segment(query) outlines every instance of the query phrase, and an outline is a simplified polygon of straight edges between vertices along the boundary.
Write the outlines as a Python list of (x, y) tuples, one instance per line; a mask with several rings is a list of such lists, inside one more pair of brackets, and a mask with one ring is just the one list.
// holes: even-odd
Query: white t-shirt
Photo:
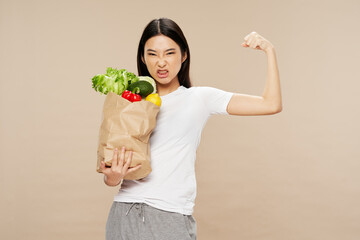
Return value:
[(226, 109), (233, 93), (211, 87), (200, 86), (187, 88), (183, 86), (179, 86), (175, 91), (161, 97), (162, 103), (157, 119), (156, 127), (150, 135), (151, 161), (152, 172), (146, 177), (140, 180), (124, 180), (118, 193), (114, 198), (114, 201), (123, 202), (142, 202), (159, 209), (172, 212), (176, 212), (188, 215), (192, 215), (197, 190), (195, 172), (195, 167), (196, 151), (200, 142), (201, 134), (206, 122), (211, 115), (217, 114), (228, 115)]

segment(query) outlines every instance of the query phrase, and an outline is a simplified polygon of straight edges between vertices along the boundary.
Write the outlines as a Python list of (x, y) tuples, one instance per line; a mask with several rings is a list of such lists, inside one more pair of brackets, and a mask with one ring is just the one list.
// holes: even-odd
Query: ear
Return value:
[(182, 58), (182, 64), (187, 58), (187, 52), (185, 50), (184, 55)]

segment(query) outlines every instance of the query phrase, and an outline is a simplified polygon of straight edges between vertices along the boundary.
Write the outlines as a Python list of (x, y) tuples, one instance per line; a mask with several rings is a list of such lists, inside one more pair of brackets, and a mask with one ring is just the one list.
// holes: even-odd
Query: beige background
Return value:
[(356, 1), (227, 1), (56, 1), (8, 1), (0, 0), (0, 102), (1, 106), (0, 233), (0, 239), (104, 239), (106, 217), (117, 189), (105, 186), (101, 175), (95, 171), (98, 130), (104, 97), (91, 88), (91, 77), (106, 70), (108, 66), (125, 68), (136, 73), (136, 54), (138, 41), (146, 24), (156, 17), (170, 17), (179, 24), (187, 37), (192, 56), (191, 75), (194, 86), (213, 86), (227, 91), (257, 95), (262, 95), (266, 78), (266, 55), (261, 51), (240, 47), (244, 37), (254, 30), (272, 42), (276, 49), (282, 86), (283, 110), (280, 114), (265, 116), (213, 116), (206, 125), (198, 151), (197, 166), (198, 194), (194, 213), (198, 226), (198, 239), (295, 240), (360, 240), (360, 151), (359, 110), (360, 2)]

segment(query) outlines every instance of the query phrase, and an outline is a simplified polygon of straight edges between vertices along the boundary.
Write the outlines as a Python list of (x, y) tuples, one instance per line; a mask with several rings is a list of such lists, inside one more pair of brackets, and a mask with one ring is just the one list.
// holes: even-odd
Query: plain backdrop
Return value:
[(105, 97), (91, 88), (91, 79), (95, 74), (104, 73), (109, 66), (126, 69), (137, 74), (136, 61), (137, 46), (143, 29), (150, 20), (160, 17), (169, 17), (179, 24), (188, 40), (191, 56), (191, 77), (194, 86), (210, 86), (232, 92), (262, 96), (267, 75), (267, 61), (265, 52), (240, 46), (245, 36), (254, 31), (270, 41), (275, 47), (279, 69), (284, 110), (279, 114), (264, 116), (212, 116), (204, 129), (197, 153), (196, 169), (198, 186), (194, 216), (197, 221), (198, 240), (231, 239), (262, 240), (360, 240), (360, 128), (360, 82), (359, 64), (360, 50), (360, 2), (356, 0), (338, 1), (313, 0), (273, 1), (260, 0), (244, 1), (106, 1), (94, 0), (34, 1), (0, 0), (0, 155), (1, 159), (0, 178), (0, 239), (104, 239), (106, 219), (117, 188), (109, 187), (103, 183), (103, 175), (96, 172), (96, 154), (102, 107)]

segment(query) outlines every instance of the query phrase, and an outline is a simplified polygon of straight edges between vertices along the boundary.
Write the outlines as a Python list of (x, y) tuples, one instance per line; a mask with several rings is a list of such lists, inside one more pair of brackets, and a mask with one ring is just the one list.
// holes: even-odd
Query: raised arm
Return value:
[(241, 44), (244, 47), (250, 47), (258, 50), (262, 50), (266, 53), (268, 66), (267, 69), (267, 78), (264, 91), (262, 96), (258, 96), (245, 94), (235, 93), (232, 97), (227, 107), (227, 112), (231, 115), (241, 115), (245, 116), (254, 115), (267, 115), (274, 114), (278, 113), (282, 111), (282, 102), (279, 75), (275, 51), (275, 49), (272, 44), (257, 33), (256, 32), (252, 32), (244, 38), (245, 42)]

